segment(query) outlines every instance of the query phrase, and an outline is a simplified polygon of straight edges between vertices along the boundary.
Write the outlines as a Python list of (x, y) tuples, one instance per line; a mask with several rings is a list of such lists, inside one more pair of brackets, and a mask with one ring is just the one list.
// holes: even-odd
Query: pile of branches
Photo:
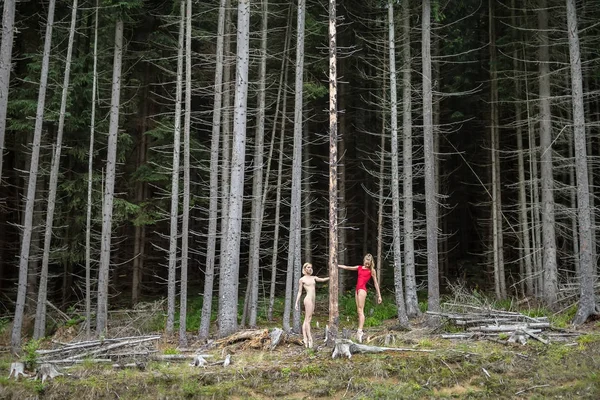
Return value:
[(156, 343), (162, 337), (159, 335), (151, 335), (147, 336), (135, 336), (116, 338), (111, 338), (70, 343), (64, 344), (58, 342), (56, 348), (52, 349), (40, 349), (36, 351), (39, 363), (62, 364), (72, 364), (81, 363), (85, 361), (98, 363), (120, 361), (124, 359), (146, 360), (157, 352)]
[(495, 341), (508, 338), (508, 340), (500, 340), (501, 344), (516, 343), (526, 344), (528, 339), (533, 339), (548, 345), (551, 341), (570, 341), (581, 333), (552, 327), (547, 317), (533, 317), (517, 312), (494, 309), (488, 298), (479, 293), (467, 290), (462, 284), (448, 284), (455, 299), (443, 303), (441, 312), (427, 312), (427, 314), (439, 317), (461, 329), (461, 333), (450, 333), (442, 334), (442, 338), (453, 339), (462, 339), (483, 338)]

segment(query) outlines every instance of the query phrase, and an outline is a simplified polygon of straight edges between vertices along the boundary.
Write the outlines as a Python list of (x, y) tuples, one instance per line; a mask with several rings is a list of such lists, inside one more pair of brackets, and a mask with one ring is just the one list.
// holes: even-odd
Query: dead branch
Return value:
[(373, 346), (355, 343), (348, 339), (337, 339), (335, 343), (334, 349), (332, 354), (332, 358), (344, 356), (351, 358), (352, 354), (361, 353), (378, 353), (388, 351), (422, 352), (433, 352), (433, 350), (427, 350), (404, 348), (385, 347)]

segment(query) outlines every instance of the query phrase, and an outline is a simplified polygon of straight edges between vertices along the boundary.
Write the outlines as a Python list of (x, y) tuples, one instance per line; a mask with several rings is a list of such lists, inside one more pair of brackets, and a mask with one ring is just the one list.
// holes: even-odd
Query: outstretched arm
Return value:
[(299, 302), (300, 298), (301, 298), (303, 286), (302, 279), (301, 280), (300, 278), (299, 283), (298, 291), (295, 304), (295, 309), (298, 310)]
[(338, 268), (339, 268), (347, 270), (358, 270), (358, 267), (360, 266), (350, 266), (342, 265), (338, 264)]
[(329, 281), (330, 278), (328, 277), (324, 278), (320, 278), (315, 276), (315, 281), (320, 282), (324, 282)]
[(382, 303), (382, 299), (378, 282), (376, 274), (373, 270), (371, 273), (376, 291), (377, 295), (377, 303), (380, 304)]

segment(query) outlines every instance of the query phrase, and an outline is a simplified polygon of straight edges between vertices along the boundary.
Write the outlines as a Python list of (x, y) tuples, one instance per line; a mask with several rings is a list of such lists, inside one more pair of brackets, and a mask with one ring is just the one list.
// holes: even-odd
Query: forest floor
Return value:
[[(211, 347), (191, 342), (188, 350), (208, 355), (209, 366), (199, 367), (190, 366), (190, 361), (147, 361), (139, 368), (116, 368), (111, 364), (96, 364), (89, 361), (61, 371), (66, 374), (43, 382), (29, 378), (15, 380), (7, 378), (11, 362), (15, 361), (8, 351), (0, 352), (0, 399), (203, 399), (314, 399), (321, 398), (344, 399), (432, 399), (455, 398), (478, 399), (540, 399), (557, 398), (600, 399), (600, 322), (593, 321), (577, 329), (580, 335), (564, 342), (544, 343), (531, 339), (525, 345), (507, 342), (503, 336), (459, 340), (442, 338), (443, 329), (429, 329), (422, 319), (411, 322), (411, 331), (394, 331), (395, 320), (385, 320), (380, 326), (367, 328), (365, 343), (381, 346), (377, 338), (387, 337), (388, 346), (431, 352), (403, 351), (387, 351), (332, 359), (332, 348), (324, 345), (324, 325), (327, 315), (319, 314), (313, 324), (314, 349), (308, 349), (292, 341), (282, 343), (273, 350), (252, 348), (247, 341), (240, 341), (226, 346), (218, 345)], [(162, 337), (157, 344), (158, 354), (178, 354), (176, 341)], [(220, 362), (230, 353), (231, 364), (225, 368)], [(68, 340), (63, 329), (59, 341)], [(344, 324), (350, 328), (353, 321), (344, 319)], [(51, 346), (51, 339), (41, 345)]]

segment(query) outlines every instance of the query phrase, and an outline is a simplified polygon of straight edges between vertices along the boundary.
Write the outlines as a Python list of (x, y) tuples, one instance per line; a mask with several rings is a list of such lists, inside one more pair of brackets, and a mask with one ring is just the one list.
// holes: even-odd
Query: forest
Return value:
[(3, 0), (0, 67), (0, 318), (10, 324), (12, 349), (19, 349), (26, 335), (40, 340), (55, 328), (47, 315), (59, 312), (80, 315), (88, 336), (101, 336), (109, 332), (108, 313), (148, 301), (165, 299), (164, 332), (186, 342), (188, 302), (202, 298), (193, 334), (201, 339), (231, 335), (243, 327), (256, 327), (258, 318), (280, 320), (284, 330), (299, 330), (301, 314), (293, 305), (303, 262), (312, 262), (317, 276), (330, 276), (330, 328), (335, 335), (337, 296), (354, 293), (355, 276), (335, 268), (336, 264), (359, 265), (367, 252), (374, 255), (383, 295), (393, 299), (399, 325), (406, 327), (425, 310), (438, 312), (442, 296), (457, 284), (500, 300), (528, 298), (555, 311), (575, 306), (572, 323), (578, 325), (600, 315), (596, 234), (600, 99), (600, 3), (592, 0), (421, 0), (257, 1), (71, 0)]

